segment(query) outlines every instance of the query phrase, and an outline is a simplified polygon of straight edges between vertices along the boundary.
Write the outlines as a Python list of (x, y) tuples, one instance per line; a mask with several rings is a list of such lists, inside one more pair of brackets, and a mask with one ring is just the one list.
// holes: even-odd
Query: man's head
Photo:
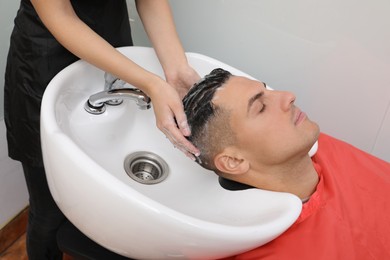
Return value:
[(191, 135), (188, 139), (197, 147), (201, 150), (201, 154), (198, 158), (198, 162), (204, 167), (211, 170), (217, 171), (214, 164), (213, 159), (217, 153), (218, 153), (225, 147), (232, 145), (234, 141), (234, 135), (228, 123), (230, 112), (214, 105), (213, 100), (216, 91), (222, 88), (225, 83), (232, 75), (230, 72), (220, 69), (215, 69), (193, 86), (183, 100), (184, 107), (188, 122), (191, 128)]
[(318, 125), (311, 121), (294, 105), (295, 97), (292, 93), (267, 89), (264, 83), (243, 77), (235, 76), (222, 69), (216, 69), (206, 76), (192, 88), (183, 100), (184, 107), (192, 133), (189, 139), (201, 150), (200, 163), (203, 167), (210, 169), (223, 176), (244, 174), (250, 171), (265, 172), (268, 167), (285, 164), (302, 156), (307, 156), (308, 152), (318, 137), (319, 131)]

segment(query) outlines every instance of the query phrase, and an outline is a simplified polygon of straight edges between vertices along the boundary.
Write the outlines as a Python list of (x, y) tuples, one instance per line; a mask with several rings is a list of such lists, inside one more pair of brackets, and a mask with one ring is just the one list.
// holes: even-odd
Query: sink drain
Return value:
[(125, 160), (124, 165), (125, 170), (129, 177), (140, 183), (145, 184), (155, 184), (163, 181), (167, 177), (169, 170), (167, 163), (159, 156), (153, 153), (149, 152), (135, 152), (135, 153), (128, 155)]

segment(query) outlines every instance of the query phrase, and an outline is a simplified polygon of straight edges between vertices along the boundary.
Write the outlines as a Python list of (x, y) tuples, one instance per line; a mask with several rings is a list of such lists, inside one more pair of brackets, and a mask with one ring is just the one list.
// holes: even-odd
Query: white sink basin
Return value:
[[(103, 115), (91, 115), (84, 110), (84, 104), (90, 95), (102, 91), (104, 84), (104, 72), (82, 61), (78, 61), (65, 69), (56, 76), (49, 85), (43, 98), (41, 127), (43, 153), (49, 186), (55, 200), (68, 219), (86, 235), (101, 245), (119, 254), (138, 259), (215, 259), (246, 251), (259, 246), (275, 238), (292, 225), (300, 213), (302, 205), (300, 200), (294, 195), (253, 189), (241, 191), (227, 191), (220, 186), (214, 173), (205, 170), (176, 150), (156, 127), (153, 110), (139, 110), (134, 101), (126, 101), (120, 106), (109, 106)], [(141, 151), (151, 152), (163, 158), (170, 170), (166, 179), (158, 184), (148, 185), (139, 183), (129, 177), (124, 169), (124, 162), (127, 155)], [(153, 49), (141, 47), (127, 47), (118, 49), (137, 63), (151, 71), (163, 75)], [(202, 77), (216, 67), (221, 67), (229, 70), (234, 74), (246, 75), (223, 63), (199, 54), (188, 53), (189, 61)]]

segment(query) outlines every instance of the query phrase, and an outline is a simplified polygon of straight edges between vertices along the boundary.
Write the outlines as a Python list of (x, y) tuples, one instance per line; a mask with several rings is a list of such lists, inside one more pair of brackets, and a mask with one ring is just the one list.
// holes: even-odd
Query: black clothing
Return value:
[[(27, 236), (27, 251), (30, 260), (62, 259), (62, 254), (58, 248), (56, 241), (56, 234), (59, 227), (66, 219), (55, 203), (49, 190), (43, 165), (40, 141), (40, 111), (42, 96), (48, 84), (55, 75), (68, 65), (78, 60), (78, 58), (62, 47), (45, 27), (38, 16), (29, 0), (22, 0), (14, 22), (15, 24), (12, 32), (5, 76), (4, 112), (7, 131), (8, 151), (11, 158), (22, 162), (24, 172), (29, 194), (30, 206)], [(132, 41), (126, 0), (72, 0), (71, 2), (78, 16), (90, 27), (115, 47), (132, 45)]]
[[(21, 4), (14, 22), (15, 24), (12, 34), (5, 76), (4, 112), (7, 129), (7, 136), (9, 155), (12, 158), (34, 166), (43, 166), (40, 143), (40, 109), (42, 97), (46, 87), (51, 80), (58, 72), (78, 59), (58, 43), (42, 23), (29, 0), (22, 0)], [(90, 27), (115, 47), (132, 45), (132, 41), (126, 0), (73, 0), (71, 2), (78, 16)]]
[(30, 260), (42, 260), (46, 259), (55, 260), (62, 260), (62, 252), (58, 249), (56, 238), (58, 229), (66, 219), (65, 217), (56, 204), (52, 197), (48, 187), (44, 168), (40, 167), (35, 167), (24, 164), (22, 164), (29, 195), (29, 210), (26, 243), (27, 253)]

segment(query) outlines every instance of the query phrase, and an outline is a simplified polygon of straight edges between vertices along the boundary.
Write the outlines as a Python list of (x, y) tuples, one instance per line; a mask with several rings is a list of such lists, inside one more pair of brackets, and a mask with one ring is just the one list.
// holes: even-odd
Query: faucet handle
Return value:
[[(106, 91), (110, 90), (123, 88), (123, 87), (126, 83), (126, 82), (122, 80), (107, 72), (105, 72), (104, 77), (105, 81), (104, 90)], [(108, 100), (107, 103), (109, 105), (120, 105), (122, 102), (122, 100), (118, 99)]]
[(114, 89), (123, 88), (123, 87), (126, 83), (126, 82), (122, 80), (107, 72), (105, 72), (104, 77), (105, 81), (104, 90), (109, 90)]
[(105, 83), (104, 90), (110, 90), (113, 84), (118, 78), (113, 76), (113, 75), (107, 72), (105, 72), (104, 75)]

